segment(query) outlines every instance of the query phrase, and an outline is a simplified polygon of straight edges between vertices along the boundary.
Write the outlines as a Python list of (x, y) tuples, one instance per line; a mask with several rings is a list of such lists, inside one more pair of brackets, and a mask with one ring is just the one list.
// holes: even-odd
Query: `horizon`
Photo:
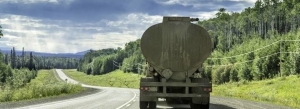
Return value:
[[(24, 49), (25, 52), (29, 52), (40, 53), (55, 54), (74, 54), (84, 52), (90, 51), (91, 49), (80, 51), (72, 53), (70, 52), (57, 53), (49, 52), (41, 52), (28, 50)], [(13, 49), (14, 48), (8, 49), (10, 48), (0, 48), (0, 52), (5, 51), (9, 51)], [(22, 52), (22, 49), (15, 49), (15, 51), (20, 52)]]

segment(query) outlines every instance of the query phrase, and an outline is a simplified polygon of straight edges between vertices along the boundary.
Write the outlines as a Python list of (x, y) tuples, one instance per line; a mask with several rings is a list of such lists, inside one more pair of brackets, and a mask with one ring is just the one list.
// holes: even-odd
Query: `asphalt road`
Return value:
[[(23, 109), (139, 109), (139, 91), (136, 89), (119, 88), (105, 87), (92, 86), (84, 84), (81, 86), (88, 87), (97, 89), (101, 90), (99, 92), (84, 96), (80, 97), (63, 100), (50, 102), (22, 107), (20, 108)], [(237, 99), (228, 98), (220, 97), (211, 97), (211, 101), (210, 108), (213, 109), (288, 109), (288, 107), (277, 106), (269, 104), (255, 102)], [(168, 108), (177, 109), (189, 109), (189, 105), (174, 105), (168, 106), (162, 101), (158, 103), (158, 109), (170, 109)], [(66, 76), (60, 69), (56, 69), (57, 72), (60, 78), (64, 80), (67, 79), (67, 82), (75, 83), (79, 83), (78, 82)]]

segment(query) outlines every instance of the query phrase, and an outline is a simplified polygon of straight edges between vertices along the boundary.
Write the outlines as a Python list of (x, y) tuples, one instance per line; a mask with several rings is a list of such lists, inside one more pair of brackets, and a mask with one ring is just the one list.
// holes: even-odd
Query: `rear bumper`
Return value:
[(145, 97), (162, 97), (160, 98), (169, 97), (210, 97), (210, 94), (178, 94), (168, 93), (164, 93), (150, 92), (141, 92), (141, 95)]
[[(206, 92), (202, 90), (205, 88), (212, 88), (212, 83), (210, 82), (191, 82), (190, 78), (185, 81), (187, 82), (166, 82), (166, 80), (164, 79), (160, 82), (154, 82), (154, 80), (147, 78), (149, 79), (141, 80), (140, 85), (140, 92), (141, 96), (146, 97), (184, 97), (198, 97), (196, 98), (203, 97), (210, 97), (210, 92)], [(185, 89), (180, 93), (167, 93), (167, 88), (170, 87), (181, 87)], [(160, 87), (163, 89), (159, 91), (147, 91), (143, 90), (142, 91), (143, 87), (156, 87), (156, 88)], [(196, 90), (198, 91), (195, 92), (195, 89)], [(194, 91), (192, 91), (193, 89)]]
[(161, 86), (174, 87), (212, 87), (212, 84), (210, 83), (191, 83), (175, 82), (140, 82), (140, 86), (145, 86), (154, 87), (152, 86), (157, 87)]

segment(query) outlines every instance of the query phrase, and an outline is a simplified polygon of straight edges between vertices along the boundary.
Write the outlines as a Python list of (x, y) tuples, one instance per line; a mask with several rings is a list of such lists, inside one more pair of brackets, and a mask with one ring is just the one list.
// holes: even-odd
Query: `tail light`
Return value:
[(150, 89), (147, 87), (141, 87), (140, 89), (143, 91), (148, 91)]
[(147, 91), (156, 92), (157, 91), (157, 87), (140, 87), (140, 90), (143, 91)]
[(210, 88), (207, 89), (209, 90), (207, 91), (212, 92), (212, 89)]
[(204, 91), (207, 92), (212, 92), (212, 89), (210, 88), (204, 88)]

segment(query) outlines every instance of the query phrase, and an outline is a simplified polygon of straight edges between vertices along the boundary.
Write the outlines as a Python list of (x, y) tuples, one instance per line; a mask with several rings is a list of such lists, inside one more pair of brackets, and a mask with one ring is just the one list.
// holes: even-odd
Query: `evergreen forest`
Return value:
[[(254, 6), (246, 8), (241, 12), (230, 12), (224, 8), (220, 8), (213, 18), (197, 22), (196, 24), (205, 28), (210, 34), (213, 46), (211, 56), (205, 61), (203, 66), (204, 72), (202, 76), (209, 78), (216, 84), (235, 81), (247, 80), (247, 81), (268, 79), (280, 76), (285, 76), (299, 74), (300, 70), (300, 66), (299, 43), (300, 33), (299, 29), (300, 25), (300, 1), (296, 0), (257, 0)], [(1, 84), (6, 84), (8, 80), (12, 80), (14, 72), (29, 72), (21, 75), (28, 77), (27, 81), (34, 78), (38, 69), (50, 69), (54, 68), (67, 69), (76, 69), (90, 75), (102, 75), (113, 71), (119, 69), (125, 72), (131, 72), (143, 74), (146, 63), (140, 49), (140, 39), (126, 43), (124, 49), (120, 48), (110, 48), (98, 50), (91, 50), (85, 54), (83, 58), (79, 59), (75, 58), (55, 57), (35, 56), (31, 53), (25, 53), (24, 48), (21, 56), (15, 54), (15, 48), (12, 49), (10, 54), (0, 54), (1, 61), (0, 65), (1, 69), (0, 76)], [(2, 32), (0, 27), (0, 36), (3, 36)]]
[[(299, 44), (300, 33), (299, 29), (300, 25), (300, 1), (296, 0), (257, 0), (254, 6), (246, 8), (241, 12), (232, 12), (228, 11), (224, 8), (220, 8), (213, 18), (206, 20), (199, 21), (197, 24), (205, 28), (211, 36), (211, 39), (213, 43), (212, 54), (204, 63), (204, 72), (202, 76), (210, 78), (215, 84), (221, 84), (227, 82), (246, 80), (247, 81), (267, 79), (282, 76), (294, 75), (300, 73), (300, 65)], [(121, 69), (125, 72), (132, 72), (142, 74), (144, 69), (145, 61), (141, 53), (140, 46), (140, 39), (126, 43), (124, 49), (119, 48), (115, 49), (113, 48), (98, 50), (90, 50), (80, 61), (77, 70), (84, 72), (89, 75), (99, 75), (108, 73), (117, 69)]]
[[(76, 69), (79, 63), (79, 59), (77, 58), (55, 57), (35, 56), (34, 56), (32, 52), (28, 53), (24, 51), (24, 47), (21, 55), (17, 55), (16, 52), (15, 48), (13, 47), (10, 54), (4, 54), (0, 53), (0, 90), (9, 89), (16, 89), (20, 88), (24, 86), (37, 76), (37, 70), (44, 69), (51, 69), (55, 68), (62, 69)], [(0, 38), (4, 36), (1, 29), (1, 25), (0, 28)]]

